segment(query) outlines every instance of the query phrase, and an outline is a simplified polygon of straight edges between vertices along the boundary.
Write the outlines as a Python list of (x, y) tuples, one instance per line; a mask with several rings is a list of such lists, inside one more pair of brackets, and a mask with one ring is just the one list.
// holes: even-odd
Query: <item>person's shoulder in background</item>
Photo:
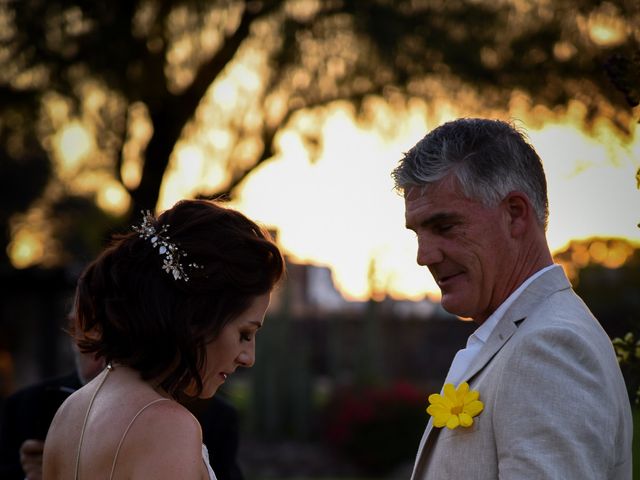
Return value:
[(77, 373), (65, 375), (45, 380), (18, 390), (6, 398), (2, 405), (0, 413), (0, 478), (7, 480), (21, 480), (25, 477), (20, 464), (19, 449), (23, 442), (28, 439), (36, 439), (44, 441), (50, 424), (58, 408), (67, 397), (81, 386)]

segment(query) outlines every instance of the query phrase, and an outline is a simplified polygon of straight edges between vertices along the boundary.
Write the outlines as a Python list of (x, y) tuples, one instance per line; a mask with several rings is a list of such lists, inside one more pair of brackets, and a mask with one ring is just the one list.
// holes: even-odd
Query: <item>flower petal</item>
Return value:
[(437, 416), (448, 415), (450, 414), (450, 410), (441, 405), (430, 405), (426, 410), (427, 413), (432, 416)]
[(462, 382), (458, 387), (457, 389), (456, 396), (459, 403), (463, 403), (463, 401), (469, 391), (469, 386), (467, 382)]
[(483, 409), (484, 408), (484, 404), (480, 401), (477, 400), (465, 405), (463, 409), (463, 412), (473, 417), (479, 414)]
[(449, 429), (453, 429), (457, 428), (460, 424), (460, 421), (457, 415), (452, 415), (447, 419), (446, 423), (446, 427)]
[(445, 384), (443, 389), (444, 397), (445, 398), (449, 400), (452, 404), (455, 404), (457, 399), (456, 390), (452, 383), (448, 383), (446, 384)]
[(449, 416), (436, 416), (438, 417), (433, 417), (433, 426), (437, 428), (439, 428), (444, 427), (447, 423)]
[(459, 416), (460, 424), (463, 427), (470, 427), (473, 423), (473, 418), (469, 415), (465, 413), (461, 413)]
[(467, 393), (464, 398), (463, 403), (466, 404), (470, 403), (478, 399), (479, 397), (479, 392), (475, 390), (472, 390)]
[(450, 409), (454, 406), (454, 402), (450, 399), (446, 397), (439, 394), (433, 394), (429, 396), (429, 402), (432, 404), (445, 406), (443, 407)]

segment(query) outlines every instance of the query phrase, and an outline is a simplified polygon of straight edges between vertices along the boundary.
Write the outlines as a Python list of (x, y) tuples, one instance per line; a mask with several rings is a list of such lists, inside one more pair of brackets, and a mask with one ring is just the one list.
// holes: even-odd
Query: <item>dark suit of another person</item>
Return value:
[[(81, 387), (81, 382), (76, 373), (47, 380), (20, 390), (9, 396), (4, 403), (0, 417), (0, 480), (23, 480), (25, 476), (20, 461), (20, 447), (26, 439), (35, 439), (44, 441), (47, 431), (55, 413), (64, 400), (77, 389)], [(210, 463), (219, 480), (244, 480), (236, 459), (239, 440), (239, 425), (237, 412), (234, 407), (217, 395), (205, 401), (199, 401), (191, 406), (191, 410), (201, 423), (203, 432), (203, 440), (210, 454)]]

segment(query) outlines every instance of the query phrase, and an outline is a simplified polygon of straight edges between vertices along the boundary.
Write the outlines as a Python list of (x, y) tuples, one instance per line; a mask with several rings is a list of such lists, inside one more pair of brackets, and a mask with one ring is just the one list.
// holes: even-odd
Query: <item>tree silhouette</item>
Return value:
[[(133, 201), (126, 217), (156, 205), (172, 152), (198, 118), (198, 112), (206, 103), (211, 109), (210, 123), (228, 134), (224, 148), (212, 144), (208, 156), (226, 172), (222, 180), (199, 194), (204, 197), (230, 196), (251, 171), (277, 153), (277, 136), (297, 113), (343, 99), (360, 108), (367, 97), (435, 99), (434, 85), (440, 85), (451, 98), (463, 100), (460, 91), (476, 92), (477, 109), (492, 107), (506, 109), (514, 90), (528, 96), (532, 103), (556, 108), (576, 99), (587, 106), (586, 124), (601, 114), (610, 118), (623, 134), (628, 132), (632, 109), (626, 101), (638, 92), (612, 89), (603, 67), (607, 59), (622, 58), (635, 48), (632, 32), (639, 23), (639, 7), (636, 1), (561, 0), (544, 4), (513, 2), (374, 0), (309, 1), (303, 0), (184, 0), (178, 1), (156, 0), (20, 0), (0, 4), (0, 148), (22, 169), (33, 167), (39, 173), (26, 175), (20, 180), (26, 200), (9, 205), (0, 218), (4, 232), (13, 213), (25, 210), (32, 202), (56, 203), (42, 200), (48, 173), (56, 170), (42, 163), (54, 162), (51, 139), (60, 126), (60, 109), (65, 110), (66, 119), (80, 119), (92, 132), (101, 168), (120, 180)], [(134, 156), (141, 165), (139, 179), (131, 184), (122, 175), (123, 167)], [(137, 149), (130, 148), (137, 124), (146, 122), (151, 133)], [(225, 81), (230, 82), (241, 102), (228, 106), (222, 90), (213, 91)], [(0, 176), (3, 191), (18, 188), (14, 179)], [(63, 187), (56, 189), (59, 203), (70, 193)], [(243, 90), (241, 83), (255, 77), (253, 88)], [(319, 142), (318, 133), (308, 132), (310, 145)], [(3, 252), (10, 235), (6, 233), (3, 240)]]

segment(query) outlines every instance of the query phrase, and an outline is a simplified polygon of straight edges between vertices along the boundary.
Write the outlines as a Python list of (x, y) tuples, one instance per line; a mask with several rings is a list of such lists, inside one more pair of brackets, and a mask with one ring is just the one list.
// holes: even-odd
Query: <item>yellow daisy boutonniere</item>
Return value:
[(468, 383), (464, 382), (458, 386), (457, 391), (454, 385), (449, 383), (444, 386), (443, 395), (437, 394), (430, 395), (428, 399), (430, 404), (426, 410), (428, 414), (433, 417), (433, 423), (434, 427), (440, 428), (445, 426), (450, 429), (454, 429), (459, 426), (466, 427), (470, 427), (473, 423), (473, 417), (477, 416), (484, 408), (483, 402), (479, 401), (479, 392), (474, 390), (470, 390)]

